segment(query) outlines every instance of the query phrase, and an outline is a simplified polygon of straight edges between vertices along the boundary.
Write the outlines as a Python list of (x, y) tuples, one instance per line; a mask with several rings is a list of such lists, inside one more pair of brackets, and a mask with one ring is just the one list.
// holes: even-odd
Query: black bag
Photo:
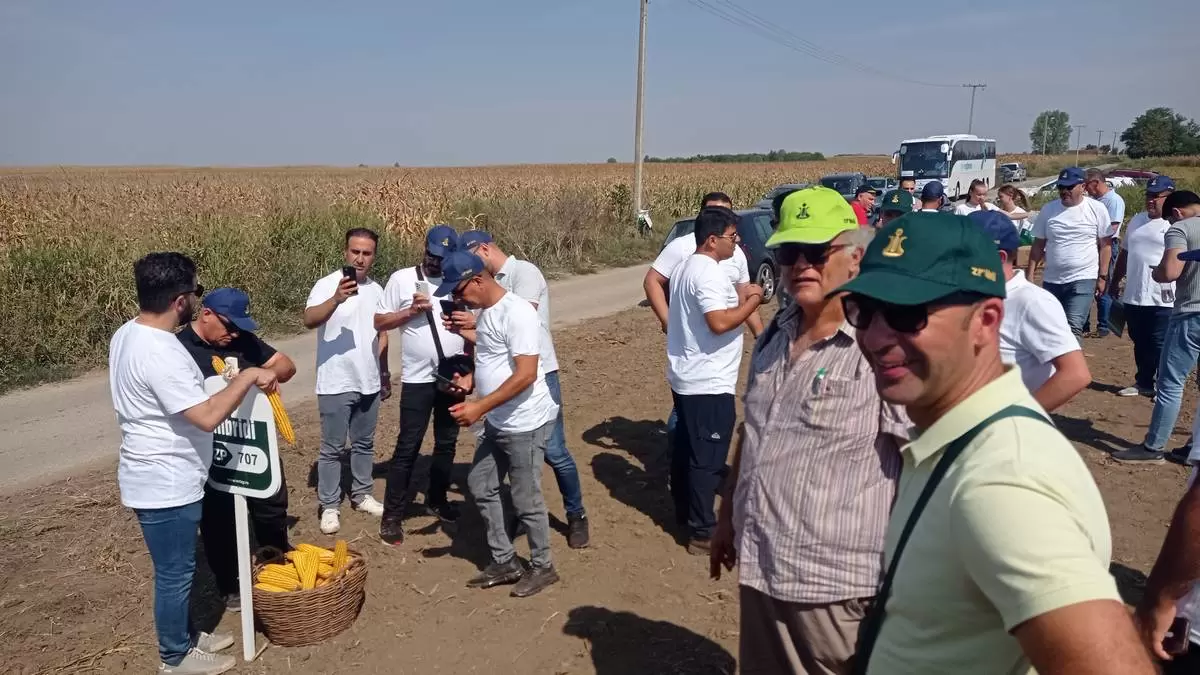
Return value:
[[(458, 354), (446, 357), (440, 340), (440, 336), (435, 323), (435, 318), (432, 308), (425, 310), (425, 314), (438, 357), (436, 371), (439, 376), (448, 380), (452, 380), (454, 375), (466, 375), (474, 372), (474, 360), (469, 354)], [(419, 263), (415, 268), (418, 280), (426, 280)], [(436, 380), (436, 385), (439, 390), (445, 391), (447, 385), (440, 380)]]
[(911, 534), (925, 507), (950, 467), (974, 438), (986, 427), (999, 420), (1012, 417), (1025, 417), (1035, 419), (1053, 426), (1051, 421), (1034, 410), (1018, 405), (1011, 405), (986, 419), (949, 444), (931, 474), (906, 521), (880, 589), (868, 613), (860, 625), (858, 641), (851, 671), (853, 675), (866, 675), (871, 652), (878, 637), (885, 617), (886, 608), (900, 559)]

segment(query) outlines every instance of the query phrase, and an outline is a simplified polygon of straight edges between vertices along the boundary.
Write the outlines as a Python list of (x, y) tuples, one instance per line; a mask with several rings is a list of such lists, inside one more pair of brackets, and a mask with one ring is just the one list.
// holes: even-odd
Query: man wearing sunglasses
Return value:
[[(280, 384), (288, 381), (297, 373), (293, 360), (256, 336), (257, 324), (249, 314), (249, 296), (240, 289), (226, 287), (213, 290), (202, 297), (200, 313), (178, 333), (177, 337), (206, 378), (217, 375), (212, 363), (213, 357), (236, 357), (239, 368), (257, 367), (272, 371)], [(233, 499), (231, 494), (217, 490), (206, 484), (200, 529), (208, 562), (227, 610), (240, 611)], [(285, 552), (291, 550), (287, 527), (288, 495), (284, 468), (280, 466), (281, 480), (278, 492), (267, 498), (247, 498), (250, 519), (259, 545), (273, 547)]]
[(1025, 276), (1031, 278), (1039, 263), (1044, 259), (1043, 287), (1054, 295), (1063, 306), (1073, 333), (1082, 337), (1094, 298), (1105, 291), (1111, 253), (1112, 230), (1108, 210), (1100, 203), (1085, 194), (1085, 172), (1080, 167), (1069, 167), (1061, 172), (1057, 182), (1059, 199), (1046, 205), (1039, 213), (1032, 230), (1034, 239)]
[[(856, 215), (839, 192), (817, 185), (790, 194), (782, 204), (779, 229), (768, 241), (781, 265), (781, 291), (793, 297), (793, 303), (774, 318), (752, 353), (744, 404), (745, 422), (725, 485), (710, 557), (710, 574), (719, 580), (722, 569), (739, 565), (740, 626), (739, 664), (743, 673), (841, 673), (854, 653), (859, 624), (877, 589), (886, 528), (900, 466), (899, 446), (908, 440), (908, 419), (902, 407), (881, 402), (869, 364), (855, 343), (855, 329), (846, 322), (840, 301), (826, 295), (855, 275), (872, 230), (858, 227)], [(901, 191), (908, 200), (898, 204), (911, 213), (911, 196)]]
[(1110, 574), (1111, 536), (1103, 498), (1075, 447), (1054, 427), (1022, 381), (1019, 367), (1003, 365), (1000, 346), (1006, 293), (1004, 271), (994, 241), (965, 216), (917, 213), (895, 221), (878, 233), (863, 256), (858, 276), (837, 289), (860, 348), (872, 366), (877, 389), (883, 401), (905, 406), (916, 437), (901, 449), (902, 467), (885, 546), (883, 583), (859, 639), (856, 673), (897, 673), (1067, 673), (1151, 675), (1154, 671)]

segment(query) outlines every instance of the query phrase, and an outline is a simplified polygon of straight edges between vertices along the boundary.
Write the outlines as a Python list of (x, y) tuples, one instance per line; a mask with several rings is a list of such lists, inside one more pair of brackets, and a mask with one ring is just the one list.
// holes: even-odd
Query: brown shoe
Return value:
[(711, 549), (711, 540), (707, 538), (696, 538), (694, 537), (689, 539), (687, 546), (688, 553), (695, 556), (709, 556)]

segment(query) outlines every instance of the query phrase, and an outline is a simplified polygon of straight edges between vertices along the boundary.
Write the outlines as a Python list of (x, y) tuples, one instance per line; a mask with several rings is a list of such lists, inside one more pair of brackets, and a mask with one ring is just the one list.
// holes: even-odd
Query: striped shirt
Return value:
[(903, 408), (880, 401), (871, 367), (856, 345), (854, 329), (845, 322), (833, 336), (816, 342), (790, 363), (789, 351), (800, 327), (800, 307), (794, 304), (779, 314), (779, 329), (760, 340), (752, 355), (744, 409), (745, 423), (739, 473), (732, 505), (741, 583), (781, 601), (821, 604), (875, 596), (881, 578), (884, 541), (901, 464), (900, 446), (908, 440), (910, 423)]

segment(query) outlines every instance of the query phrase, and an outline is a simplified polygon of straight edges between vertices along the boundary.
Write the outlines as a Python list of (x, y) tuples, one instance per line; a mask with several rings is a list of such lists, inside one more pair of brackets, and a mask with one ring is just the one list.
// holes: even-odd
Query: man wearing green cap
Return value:
[(885, 534), (900, 466), (899, 446), (908, 440), (908, 420), (901, 406), (881, 402), (869, 364), (855, 343), (855, 329), (846, 322), (840, 301), (827, 294), (854, 276), (873, 230), (859, 227), (854, 211), (838, 192), (818, 185), (788, 194), (781, 206), (779, 227), (767, 243), (781, 264), (781, 291), (794, 300), (774, 318), (753, 351), (744, 405), (744, 427), (724, 490), (710, 557), (710, 574), (719, 579), (721, 568), (739, 565), (740, 625), (739, 663), (742, 673), (842, 674), (854, 653), (859, 626), (878, 587)]
[(1003, 365), (999, 349), (1006, 291), (1004, 272), (994, 242), (970, 218), (938, 213), (915, 213), (902, 217), (881, 230), (864, 254), (859, 275), (839, 288), (848, 322), (856, 328), (858, 345), (871, 364), (881, 399), (905, 406), (917, 437), (900, 451), (903, 464), (886, 540), (883, 583), (860, 637), (854, 670), (859, 673), (1029, 673), (1150, 674), (1154, 671), (1109, 573), (1111, 538), (1104, 502), (1084, 462), (1023, 384), (1019, 367)]
[(879, 217), (875, 227), (882, 228), (893, 220), (913, 211), (914, 207), (913, 195), (909, 192), (901, 189), (889, 191), (880, 202)]

